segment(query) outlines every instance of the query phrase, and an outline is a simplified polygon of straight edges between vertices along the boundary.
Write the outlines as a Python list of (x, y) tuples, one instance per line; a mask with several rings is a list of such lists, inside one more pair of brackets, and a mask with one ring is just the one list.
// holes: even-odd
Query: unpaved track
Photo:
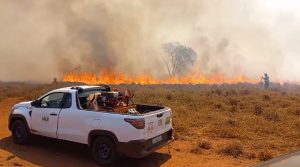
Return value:
[[(35, 137), (30, 145), (22, 146), (14, 144), (11, 137), (11, 134), (7, 127), (8, 115), (13, 104), (17, 103), (21, 100), (17, 98), (9, 98), (0, 102), (0, 166), (33, 166), (56, 167), (99, 167), (91, 158), (89, 150), (86, 146), (69, 142), (65, 142), (43, 138)], [(248, 166), (256, 162), (242, 159), (236, 159), (229, 157), (223, 157), (216, 154), (208, 153), (204, 152), (198, 155), (190, 153), (189, 148), (189, 142), (174, 141), (169, 148), (165, 147), (152, 154), (145, 158), (141, 159), (121, 158), (115, 166), (125, 166), (132, 167), (141, 166), (146, 167), (159, 166), (182, 167), (191, 166), (196, 167), (201, 166), (205, 167), (214, 166), (222, 167), (233, 166)]]

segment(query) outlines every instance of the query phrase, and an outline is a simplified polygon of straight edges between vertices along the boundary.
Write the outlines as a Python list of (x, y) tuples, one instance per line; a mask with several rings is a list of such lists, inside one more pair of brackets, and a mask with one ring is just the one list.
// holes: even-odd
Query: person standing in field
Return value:
[(267, 73), (265, 73), (263, 77), (262, 75), (262, 79), (264, 83), (264, 88), (266, 89), (270, 88), (269, 87), (270, 82), (269, 77)]

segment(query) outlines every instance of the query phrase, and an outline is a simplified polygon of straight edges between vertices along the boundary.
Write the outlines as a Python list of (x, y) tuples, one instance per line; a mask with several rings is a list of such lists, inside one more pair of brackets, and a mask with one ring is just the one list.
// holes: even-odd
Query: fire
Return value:
[(250, 79), (243, 75), (238, 76), (233, 78), (227, 78), (220, 74), (216, 74), (208, 76), (205, 76), (198, 72), (193, 72), (188, 75), (180, 77), (173, 77), (165, 79), (157, 79), (150, 74), (146, 74), (134, 76), (129, 76), (123, 73), (118, 73), (107, 70), (100, 70), (102, 71), (98, 74), (86, 72), (69, 72), (63, 76), (63, 81), (70, 82), (81, 82), (89, 84), (133, 84), (131, 83), (147, 85), (148, 84), (214, 84), (231, 83), (229, 84), (236, 83), (257, 83), (258, 81)]

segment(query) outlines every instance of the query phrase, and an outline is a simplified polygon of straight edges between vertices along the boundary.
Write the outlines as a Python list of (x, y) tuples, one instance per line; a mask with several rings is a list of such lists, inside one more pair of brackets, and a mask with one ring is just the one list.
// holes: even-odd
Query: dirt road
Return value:
[(300, 151), (296, 152), (294, 152), (289, 154), (283, 155), (268, 161), (257, 165), (257, 167), (299, 167), (300, 161)]
[[(89, 150), (86, 146), (74, 143), (60, 141), (44, 138), (36, 137), (31, 140), (33, 140), (30, 145), (22, 146), (14, 144), (12, 140), (10, 132), (7, 127), (7, 123), (8, 115), (13, 104), (17, 103), (21, 100), (17, 98), (9, 98), (0, 102), (0, 158), (0, 166), (33, 166), (56, 167), (75, 167), (73, 166), (82, 167), (89, 166), (100, 167), (91, 158)], [(190, 166), (197, 167), (220, 166), (218, 167), (233, 166), (246, 166), (253, 165), (255, 162), (245, 159), (236, 159), (231, 157), (223, 156), (209, 152), (204, 151), (199, 154), (194, 154), (190, 152), (190, 146), (191, 142), (187, 141), (174, 141), (169, 148), (165, 147), (145, 158), (141, 159), (121, 158), (115, 166), (126, 166), (130, 167), (134, 166), (153, 167), (151, 166), (175, 167)]]

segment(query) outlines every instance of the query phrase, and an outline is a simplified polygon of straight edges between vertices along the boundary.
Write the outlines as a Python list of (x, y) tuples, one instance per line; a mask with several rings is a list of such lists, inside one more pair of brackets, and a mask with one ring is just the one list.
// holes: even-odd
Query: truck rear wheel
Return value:
[(12, 135), (13, 139), (16, 144), (27, 144), (29, 140), (30, 133), (27, 128), (25, 123), (23, 123), (25, 122), (21, 120), (17, 120), (13, 122), (12, 127)]
[(115, 162), (117, 158), (117, 153), (114, 144), (109, 138), (105, 137), (97, 137), (94, 141), (92, 145), (92, 154), (93, 158), (98, 164), (105, 165), (111, 164)]

